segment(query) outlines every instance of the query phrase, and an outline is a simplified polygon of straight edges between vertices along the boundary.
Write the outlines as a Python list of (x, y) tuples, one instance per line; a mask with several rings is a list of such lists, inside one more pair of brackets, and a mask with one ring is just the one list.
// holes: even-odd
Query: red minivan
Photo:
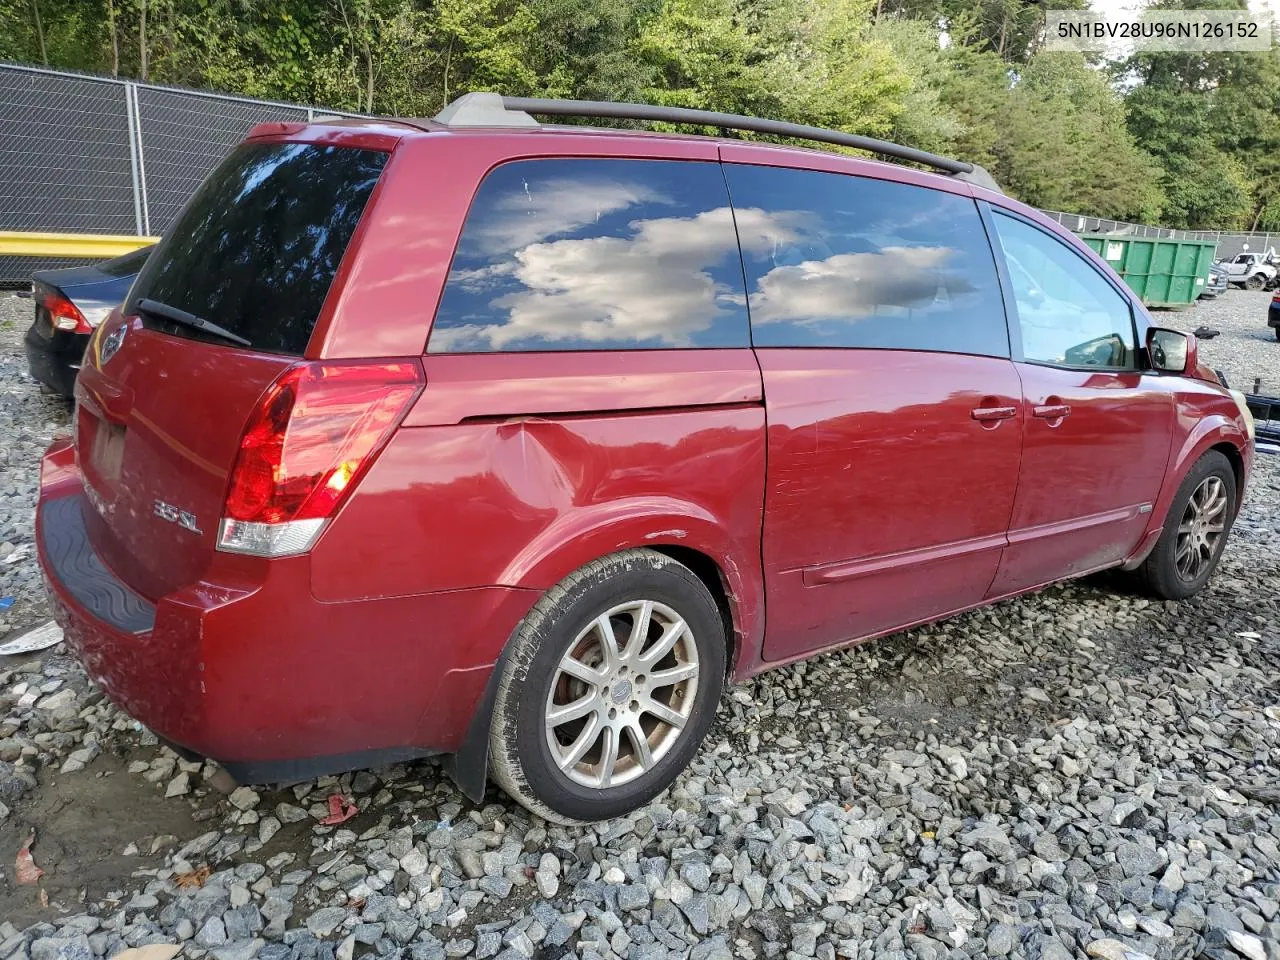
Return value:
[[(43, 459), (37, 524), (40, 558), (58, 621), (92, 676), (116, 704), (180, 749), (215, 759), (243, 782), (284, 781), (438, 753), (466, 795), (479, 800), (489, 775), (529, 809), (559, 822), (600, 820), (638, 808), (668, 786), (697, 751), (727, 681), (1107, 567), (1130, 569), (1167, 600), (1199, 592), (1217, 565), (1250, 471), (1252, 422), (1242, 400), (1199, 363), (1194, 338), (1157, 327), (1111, 269), (1068, 232), (1006, 196), (969, 164), (830, 132), (696, 111), (468, 96), (433, 121), (344, 121), (261, 125), (210, 175), (154, 251), (122, 307), (96, 330), (78, 378), (74, 436), (56, 440)], [(531, 112), (692, 120), (864, 146), (941, 169), (941, 174), (845, 155), (734, 140), (538, 124)]]

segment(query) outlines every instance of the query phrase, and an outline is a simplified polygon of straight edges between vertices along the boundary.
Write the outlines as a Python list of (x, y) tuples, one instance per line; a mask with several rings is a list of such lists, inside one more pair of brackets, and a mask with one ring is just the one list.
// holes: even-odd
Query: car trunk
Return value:
[(131, 587), (153, 600), (199, 579), (211, 559), (229, 478), (246, 418), (274, 379), (292, 364), (290, 358), (248, 352), (180, 339), (134, 325), (103, 369), (86, 364), (79, 379), (75, 426), (77, 454), (88, 501), (85, 512), (90, 541), (104, 561)]
[(152, 600), (198, 580), (212, 559), (230, 479), (245, 426), (274, 381), (302, 357), (344, 253), (385, 162), (386, 154), (362, 149), (294, 143), (252, 143), (240, 148), (210, 175), (147, 262), (121, 312), (102, 325), (91, 343), (77, 387), (76, 446), (86, 494), (86, 525), (95, 551), (126, 583)]

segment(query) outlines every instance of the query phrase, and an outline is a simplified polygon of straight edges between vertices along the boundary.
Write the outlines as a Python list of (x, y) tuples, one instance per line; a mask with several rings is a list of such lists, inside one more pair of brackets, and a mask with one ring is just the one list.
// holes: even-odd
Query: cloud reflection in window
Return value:
[[(1008, 338), (994, 260), (976, 204), (970, 198), (904, 183), (817, 171), (735, 164), (724, 166), (735, 203), (757, 208), (767, 243), (743, 248), (755, 345), (759, 347), (836, 347), (923, 350), (1008, 356)], [(767, 233), (780, 220), (792, 228), (789, 233)]]
[[(516, 162), (494, 172), (482, 186), (465, 229), (428, 345), (431, 352), (483, 352), (499, 350), (559, 350), (646, 347), (746, 346), (748, 342), (745, 300), (734, 221), (722, 175), (716, 164), (693, 162), (602, 160)], [(759, 217), (760, 211), (739, 211), (739, 221)], [(762, 244), (766, 229), (748, 227)]]
[(957, 251), (940, 247), (887, 247), (879, 252), (836, 254), (821, 260), (808, 260), (794, 266), (777, 266), (761, 277), (751, 297), (753, 324), (788, 322), (805, 324), (835, 321), (852, 322), (873, 315), (902, 310), (950, 309), (951, 298), (974, 290), (971, 283), (947, 267)]

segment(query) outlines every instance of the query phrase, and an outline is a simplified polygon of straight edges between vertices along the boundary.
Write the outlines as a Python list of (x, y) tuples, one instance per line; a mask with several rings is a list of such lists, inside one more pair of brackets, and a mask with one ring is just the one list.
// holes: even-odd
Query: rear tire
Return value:
[(1267, 278), (1262, 274), (1255, 274), (1247, 279), (1245, 283), (1246, 288), (1253, 291), (1263, 290), (1267, 283)]
[(726, 663), (726, 627), (713, 596), (691, 570), (659, 552), (635, 548), (597, 560), (570, 575), (541, 599), (514, 632), (498, 687), (490, 733), (490, 768), (494, 780), (513, 798), (546, 820), (567, 824), (606, 820), (640, 808), (668, 787), (692, 759), (713, 720), (724, 679)]
[(1277, 328), (1273, 328), (1277, 341), (1280, 341), (1280, 327), (1275, 327)]
[(1179, 600), (1190, 597), (1202, 590), (1216, 569), (1232, 526), (1237, 502), (1234, 470), (1225, 455), (1212, 449), (1199, 459), (1188, 472), (1172, 502), (1162, 535), (1139, 571), (1142, 581), (1149, 592), (1162, 599)]

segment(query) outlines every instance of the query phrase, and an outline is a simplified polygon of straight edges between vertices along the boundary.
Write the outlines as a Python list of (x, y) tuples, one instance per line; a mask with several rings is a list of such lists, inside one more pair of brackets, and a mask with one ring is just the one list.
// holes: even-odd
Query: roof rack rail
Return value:
[(729, 130), (742, 130), (846, 146), (930, 167), (999, 193), (1000, 189), (986, 170), (977, 165), (878, 139), (801, 124), (703, 110), (632, 103), (515, 97), (507, 97), (492, 93), (469, 93), (451, 102), (434, 118), (436, 122), (453, 127), (535, 127), (539, 125), (532, 115), (596, 118), (627, 119), (711, 126)]

